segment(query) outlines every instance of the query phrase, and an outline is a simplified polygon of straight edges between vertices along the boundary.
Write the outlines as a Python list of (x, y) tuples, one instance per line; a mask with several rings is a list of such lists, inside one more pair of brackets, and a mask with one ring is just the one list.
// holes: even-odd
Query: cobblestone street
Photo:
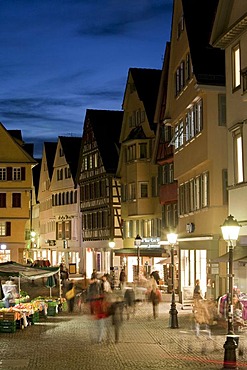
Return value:
[[(193, 328), (192, 314), (190, 309), (182, 310), (179, 302), (177, 305), (179, 325), (178, 329), (169, 329), (169, 312), (170, 307), (169, 296), (160, 304), (158, 317), (155, 321), (152, 317), (152, 309), (149, 303), (137, 303), (136, 311), (128, 321), (125, 313), (124, 320), (121, 330), (119, 343), (115, 344), (112, 325), (110, 325), (110, 339), (100, 344), (91, 339), (95, 333), (95, 321), (87, 314), (78, 311), (72, 314), (65, 312), (42, 319), (37, 323), (22, 330), (18, 330), (14, 333), (1, 333), (1, 352), (0, 369), (7, 370), (39, 370), (43, 369), (54, 370), (65, 368), (73, 370), (83, 369), (88, 370), (116, 370), (131, 369), (135, 370), (160, 369), (221, 369), (223, 365), (224, 352), (223, 345), (226, 339), (225, 330), (213, 326), (212, 333), (212, 339), (209, 339), (207, 332), (201, 331), (199, 338), (196, 337)], [(245, 331), (240, 334), (239, 345), (241, 350), (237, 352), (238, 365), (240, 369), (247, 369), (247, 343)]]

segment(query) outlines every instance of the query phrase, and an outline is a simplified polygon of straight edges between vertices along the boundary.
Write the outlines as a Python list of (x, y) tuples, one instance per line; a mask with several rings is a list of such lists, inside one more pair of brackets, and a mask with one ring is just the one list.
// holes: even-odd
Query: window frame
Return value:
[(237, 90), (241, 87), (241, 56), (240, 43), (237, 43), (232, 49), (232, 88), (233, 92)]

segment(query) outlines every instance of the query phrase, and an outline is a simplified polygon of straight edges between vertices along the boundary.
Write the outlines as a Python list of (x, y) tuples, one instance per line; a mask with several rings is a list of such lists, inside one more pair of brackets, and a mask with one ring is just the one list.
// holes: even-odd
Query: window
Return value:
[(139, 145), (140, 155), (140, 159), (146, 159), (147, 157), (147, 143), (140, 143)]
[(62, 222), (58, 222), (57, 225), (57, 239), (64, 239), (64, 233), (63, 224)]
[(192, 179), (188, 182), (179, 186), (179, 209), (180, 215), (189, 214), (187, 213), (193, 212), (209, 206), (209, 172), (205, 172)]
[(71, 178), (71, 174), (69, 166), (68, 168), (65, 168), (65, 178), (68, 179), (66, 178)]
[(127, 147), (127, 162), (130, 161), (135, 160), (136, 158), (136, 145), (134, 144), (135, 145), (131, 145)]
[(176, 91), (176, 96), (181, 92), (185, 85), (185, 65), (184, 61), (182, 61), (176, 71), (176, 75), (175, 80), (176, 86), (175, 93)]
[(16, 181), (20, 181), (21, 179), (21, 169), (20, 167), (16, 168), (18, 167), (14, 167), (13, 170), (13, 180)]
[(21, 193), (13, 193), (12, 196), (12, 207), (15, 208), (20, 208), (21, 206)]
[(218, 125), (221, 126), (226, 126), (226, 94), (219, 94), (218, 97)]
[(140, 183), (140, 197), (143, 198), (147, 198), (148, 196), (148, 183)]
[(177, 207), (177, 203), (169, 203), (171, 204), (164, 205), (162, 208), (162, 227), (165, 228), (169, 228), (173, 229), (177, 227), (178, 221)]
[(179, 20), (178, 22), (177, 29), (177, 38), (179, 39), (181, 34), (184, 29), (184, 16), (182, 15)]
[(240, 46), (238, 43), (232, 50), (232, 61), (233, 83), (233, 90), (238, 88), (239, 86), (240, 88), (240, 73), (241, 69), (240, 62)]
[(0, 193), (0, 208), (6, 208), (6, 193)]
[(0, 236), (11, 236), (11, 223), (9, 222), (0, 222)]
[(136, 198), (136, 188), (135, 183), (130, 183), (129, 186), (129, 200), (135, 200)]
[(195, 114), (195, 133), (196, 135), (202, 131), (203, 127), (203, 120), (202, 105), (202, 101), (200, 98), (199, 102), (198, 100), (194, 106)]
[(71, 221), (66, 221), (65, 224), (65, 239), (71, 239)]
[(191, 63), (190, 56), (189, 52), (186, 56), (185, 63), (185, 81), (188, 82), (191, 78)]
[(240, 128), (234, 132), (234, 143), (235, 159), (234, 164), (235, 162), (235, 179), (236, 183), (240, 183), (243, 182), (244, 178), (243, 169), (243, 144), (242, 129)]
[(0, 167), (0, 181), (6, 181), (7, 179), (7, 169), (2, 167), (1, 169)]
[(178, 145), (179, 147), (183, 146), (183, 138), (184, 132), (183, 121), (180, 121), (179, 124), (178, 140)]

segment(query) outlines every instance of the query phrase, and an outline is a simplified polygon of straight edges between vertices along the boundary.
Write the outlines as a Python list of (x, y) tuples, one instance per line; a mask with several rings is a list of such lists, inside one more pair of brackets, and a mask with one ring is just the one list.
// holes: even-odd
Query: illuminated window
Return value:
[(241, 74), (240, 73), (241, 69), (240, 62), (240, 46), (238, 43), (232, 50), (232, 61), (233, 83), (233, 89), (240, 87), (240, 78)]
[(235, 160), (235, 177), (236, 183), (240, 183), (243, 182), (244, 178), (243, 169), (243, 144), (242, 131), (239, 129), (235, 131), (234, 136), (234, 140)]
[(21, 169), (19, 166), (18, 168), (14, 167), (13, 170), (13, 180), (16, 181), (20, 181), (21, 179)]
[(7, 169), (5, 168), (0, 168), (0, 181), (6, 181), (7, 179)]

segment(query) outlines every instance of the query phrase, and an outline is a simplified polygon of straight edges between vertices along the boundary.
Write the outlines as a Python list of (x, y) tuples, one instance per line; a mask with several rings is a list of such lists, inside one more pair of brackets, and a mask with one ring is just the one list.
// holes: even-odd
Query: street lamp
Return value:
[(178, 318), (177, 316), (178, 312), (176, 308), (175, 296), (174, 281), (174, 245), (176, 244), (178, 235), (174, 233), (171, 233), (167, 234), (167, 240), (171, 247), (171, 256), (172, 276), (172, 294), (171, 307), (169, 312), (170, 314), (170, 328), (178, 328)]
[(142, 240), (142, 239), (138, 233), (135, 239), (135, 245), (137, 248), (137, 273), (138, 281), (139, 281), (140, 265), (140, 247)]
[(224, 240), (228, 242), (229, 256), (229, 289), (227, 297), (228, 309), (228, 330), (225, 344), (224, 345), (225, 352), (224, 355), (224, 369), (236, 369), (236, 349), (238, 346), (238, 336), (235, 335), (233, 325), (233, 303), (232, 299), (233, 293), (233, 242), (237, 241), (240, 229), (240, 226), (237, 221), (232, 215), (229, 215), (221, 227), (222, 233)]

